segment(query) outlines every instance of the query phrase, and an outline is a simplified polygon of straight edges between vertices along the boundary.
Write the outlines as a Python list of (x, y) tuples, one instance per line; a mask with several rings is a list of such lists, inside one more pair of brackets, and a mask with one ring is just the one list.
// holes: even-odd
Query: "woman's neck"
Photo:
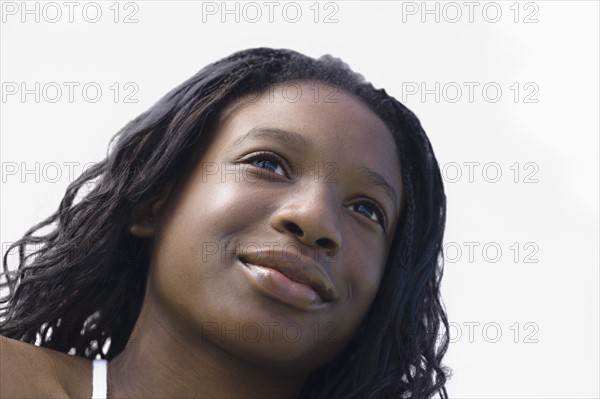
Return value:
[(266, 368), (243, 359), (228, 352), (222, 347), (203, 337), (191, 338), (182, 333), (183, 328), (174, 328), (172, 324), (165, 323), (165, 315), (160, 310), (144, 307), (129, 341), (124, 350), (108, 363), (108, 397), (120, 398), (135, 397), (211, 397), (260, 398), (296, 398), (307, 376), (306, 374), (291, 374), (281, 372), (282, 368)]

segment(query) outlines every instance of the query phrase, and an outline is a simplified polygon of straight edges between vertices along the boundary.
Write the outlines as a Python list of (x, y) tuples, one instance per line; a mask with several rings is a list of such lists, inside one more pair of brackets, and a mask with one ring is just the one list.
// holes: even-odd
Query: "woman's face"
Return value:
[(162, 311), (163, 325), (171, 326), (179, 334), (212, 345), (257, 364), (303, 371), (311, 370), (329, 361), (347, 344), (366, 314), (378, 290), (399, 214), (402, 191), (399, 160), (394, 139), (382, 120), (358, 99), (343, 91), (321, 93), (323, 83), (297, 82), (273, 87), (251, 100), (240, 100), (224, 111), (208, 145), (204, 147), (193, 173), (164, 207), (156, 234), (146, 302)]

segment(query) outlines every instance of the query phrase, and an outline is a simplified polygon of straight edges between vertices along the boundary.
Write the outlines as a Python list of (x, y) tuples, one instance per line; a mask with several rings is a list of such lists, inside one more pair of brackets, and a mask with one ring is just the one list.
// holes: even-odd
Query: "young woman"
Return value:
[[(95, 165), (69, 186), (57, 212), (31, 229), (6, 252), (3, 263), (10, 293), (3, 299), (0, 326), (2, 353), (2, 397), (53, 397), (168, 398), (402, 398), (448, 397), (444, 386), (449, 371), (440, 364), (448, 344), (448, 323), (439, 292), (442, 269), (441, 253), (446, 209), (442, 180), (432, 148), (416, 116), (383, 90), (377, 90), (337, 59), (327, 56), (315, 60), (293, 51), (258, 48), (238, 52), (203, 69), (121, 130), (106, 159)], [(7, 255), (15, 248), (20, 252), (18, 269), (9, 272)]]

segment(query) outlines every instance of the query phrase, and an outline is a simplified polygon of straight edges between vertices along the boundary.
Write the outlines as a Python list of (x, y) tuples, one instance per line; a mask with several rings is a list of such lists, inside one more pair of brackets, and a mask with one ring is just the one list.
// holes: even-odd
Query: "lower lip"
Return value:
[(307, 285), (293, 281), (280, 272), (276, 270), (265, 267), (239, 261), (244, 267), (245, 272), (250, 278), (253, 285), (261, 291), (271, 297), (301, 310), (316, 310), (322, 308), (327, 305), (321, 298), (317, 292)]

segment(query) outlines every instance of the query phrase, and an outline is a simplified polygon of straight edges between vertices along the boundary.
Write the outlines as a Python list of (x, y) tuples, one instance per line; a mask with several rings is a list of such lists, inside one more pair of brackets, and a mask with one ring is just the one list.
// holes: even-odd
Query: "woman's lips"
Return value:
[(244, 267), (245, 274), (250, 278), (251, 282), (257, 289), (271, 297), (301, 310), (315, 310), (323, 308), (327, 304), (315, 290), (306, 284), (298, 282), (292, 280), (282, 273), (272, 268), (265, 266), (252, 264), (240, 259), (240, 262)]

